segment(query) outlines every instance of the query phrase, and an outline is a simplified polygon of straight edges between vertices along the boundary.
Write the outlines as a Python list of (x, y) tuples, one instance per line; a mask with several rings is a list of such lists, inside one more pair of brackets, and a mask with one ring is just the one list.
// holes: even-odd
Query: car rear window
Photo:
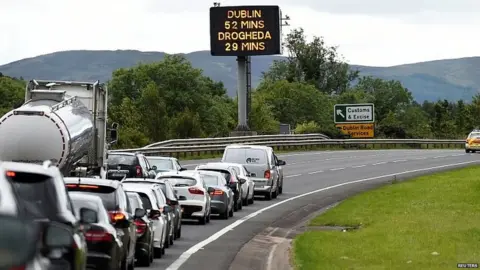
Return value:
[(138, 199), (137, 198), (136, 193), (128, 192), (127, 191), (127, 195), (131, 205), (132, 210), (135, 210), (137, 208), (143, 208), (139, 203)]
[(109, 154), (108, 157), (108, 165), (129, 165), (127, 166), (137, 165), (138, 161), (136, 156), (126, 155), (121, 155)]
[(152, 209), (152, 203), (148, 195), (142, 192), (138, 192), (139, 195), (141, 199), (144, 209)]
[(228, 148), (225, 152), (223, 159), (224, 162), (244, 164), (268, 164), (267, 156), (266, 151), (260, 149), (244, 148)]
[(201, 170), (206, 171), (212, 171), (221, 173), (225, 180), (228, 182), (230, 181), (231, 174), (228, 171), (220, 169), (206, 168), (201, 168), (197, 170), (203, 171)]
[(177, 177), (173, 177), (171, 178), (162, 178), (160, 179), (165, 179), (169, 181), (175, 187), (193, 186), (197, 184), (197, 183), (196, 179), (192, 178), (185, 178)]
[(221, 185), (221, 180), (220, 178), (214, 175), (210, 175), (202, 174), (204, 175), (200, 175), (207, 186), (214, 186)]
[(117, 209), (116, 196), (116, 189), (112, 187), (106, 186), (95, 185), (79, 184), (65, 184), (69, 192), (80, 192), (97, 196), (101, 198), (105, 208), (109, 211), (113, 211)]
[(35, 219), (47, 219), (56, 220), (56, 215), (59, 211), (58, 198), (53, 180), (50, 176), (40, 174), (20, 172), (15, 172), (9, 171), (6, 175), (8, 180), (12, 183), (12, 187), (15, 191), (19, 200), (19, 208), (23, 208), (26, 215)]

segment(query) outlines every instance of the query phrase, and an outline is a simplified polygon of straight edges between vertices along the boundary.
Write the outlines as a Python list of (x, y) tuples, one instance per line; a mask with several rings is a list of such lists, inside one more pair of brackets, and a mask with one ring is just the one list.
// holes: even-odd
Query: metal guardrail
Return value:
[(155, 143), (148, 145), (142, 148), (148, 148), (164, 146), (181, 146), (204, 145), (216, 145), (221, 144), (244, 143), (262, 142), (273, 141), (285, 141), (298, 140), (296, 141), (305, 140), (322, 140), (329, 139), (329, 137), (323, 134), (278, 134), (276, 135), (266, 135), (244, 136), (230, 137), (208, 138), (184, 139), (174, 139)]
[[(261, 145), (270, 146), (279, 149), (288, 149), (294, 147), (301, 147), (305, 148), (312, 147), (327, 147), (331, 146), (341, 148), (350, 147), (357, 147), (362, 148), (363, 145), (365, 148), (369, 145), (407, 145), (413, 148), (420, 148), (424, 145), (429, 149), (429, 145), (456, 146), (465, 145), (465, 140), (445, 140), (423, 139), (314, 139), (312, 140), (297, 140), (265, 141), (246, 143), (244, 144), (253, 145)], [(213, 153), (223, 152), (223, 151), (227, 145), (234, 143), (198, 145), (168, 146), (147, 147), (134, 149), (126, 149), (112, 150), (109, 152), (140, 152), (149, 155), (166, 155), (179, 154), (208, 152)]]

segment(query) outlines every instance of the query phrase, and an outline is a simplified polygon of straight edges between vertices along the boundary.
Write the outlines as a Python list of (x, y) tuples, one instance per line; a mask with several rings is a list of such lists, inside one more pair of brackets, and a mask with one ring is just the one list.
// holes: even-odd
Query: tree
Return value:
[(275, 81), (284, 80), (291, 82), (297, 82), (311, 84), (319, 90), (327, 94), (338, 94), (342, 93), (348, 89), (351, 82), (355, 80), (358, 75), (358, 71), (351, 71), (348, 64), (343, 61), (338, 55), (336, 47), (327, 47), (323, 38), (315, 36), (311, 42), (307, 42), (307, 38), (302, 28), (299, 29), (295, 29), (287, 35), (285, 42), (285, 47), (288, 52), (288, 56), (286, 60), (275, 61), (268, 72), (263, 73), (263, 80)]
[(0, 115), (3, 115), (9, 111), (22, 105), (24, 101), (25, 95), (25, 87), (26, 83), (24, 81), (16, 79), (3, 75), (0, 78)]

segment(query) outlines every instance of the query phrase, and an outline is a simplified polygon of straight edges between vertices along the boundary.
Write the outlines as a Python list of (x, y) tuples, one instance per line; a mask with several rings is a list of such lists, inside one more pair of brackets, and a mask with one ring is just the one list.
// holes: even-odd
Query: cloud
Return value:
[[(209, 49), (209, 20), (208, 11), (213, 2), (204, 0), (188, 1), (166, 1), (144, 0), (140, 1), (120, 0), (71, 0), (67, 1), (53, 0), (38, 1), (34, 0), (2, 0), (2, 8), (0, 12), (0, 25), (2, 32), (0, 39), (0, 65), (24, 58), (63, 50), (86, 49), (106, 50), (129, 49), (175, 53)], [(442, 13), (450, 4), (445, 4), (439, 0), (429, 6), (419, 0), (414, 13), (388, 16), (386, 4), (379, 6), (374, 0), (356, 1), (338, 0), (325, 3), (302, 0), (271, 0), (246, 2), (238, 0), (221, 1), (222, 5), (233, 5), (280, 4), (284, 13), (291, 17), (291, 28), (303, 27), (309, 35), (324, 36), (327, 44), (340, 46), (339, 50), (350, 63), (369, 65), (389, 65), (445, 58), (451, 58), (476, 55), (480, 46), (480, 40), (475, 37), (480, 25), (480, 20), (462, 13)], [(403, 9), (413, 10), (408, 0), (388, 2), (390, 7), (399, 6), (397, 14)], [(468, 8), (467, 0), (456, 0), (457, 10), (462, 11)], [(361, 3), (365, 7), (355, 10), (355, 6)], [(469, 1), (471, 5), (480, 5), (475, 1)], [(431, 6), (431, 10), (421, 12)], [(345, 9), (341, 10), (343, 4)]]

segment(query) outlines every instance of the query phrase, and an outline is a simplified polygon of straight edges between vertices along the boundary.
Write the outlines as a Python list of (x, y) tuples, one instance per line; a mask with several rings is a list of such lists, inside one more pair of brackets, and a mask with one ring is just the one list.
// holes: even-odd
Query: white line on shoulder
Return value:
[(356, 183), (366, 182), (392, 176), (413, 173), (432, 170), (451, 167), (475, 163), (479, 163), (480, 161), (466, 161), (468, 162), (463, 162), (443, 165), (425, 168), (406, 171), (383, 175), (351, 181), (323, 188), (309, 192), (286, 199), (261, 209), (242, 218), (225, 227), (221, 230), (193, 246), (181, 254), (179, 258), (170, 265), (166, 270), (177, 270), (194, 254), (209, 244), (213, 242), (231, 230), (248, 220), (266, 211), (275, 207), (294, 200), (327, 190)]

